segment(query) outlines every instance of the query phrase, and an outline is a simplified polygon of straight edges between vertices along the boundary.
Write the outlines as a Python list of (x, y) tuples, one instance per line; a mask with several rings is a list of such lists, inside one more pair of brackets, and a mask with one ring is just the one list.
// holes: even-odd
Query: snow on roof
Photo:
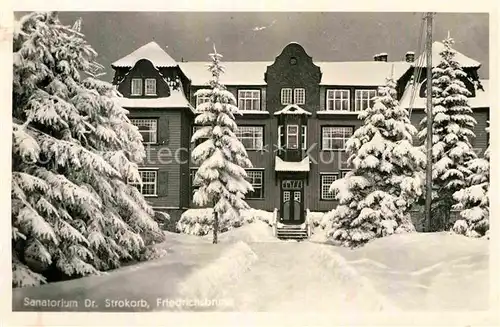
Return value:
[[(477, 68), (481, 66), (481, 63), (477, 62), (477, 61), (470, 58), (459, 52), (455, 49), (456, 53), (455, 56), (455, 60), (464, 68)], [(437, 41), (432, 44), (432, 67), (438, 66), (441, 60), (440, 52), (444, 50), (445, 47), (443, 43)], [(424, 51), (416, 60), (413, 65), (417, 67), (426, 67), (426, 55)]]
[(404, 61), (393, 62), (371, 61), (363, 61), (359, 62), (319, 62), (315, 64), (321, 68), (322, 76), (321, 85), (332, 85), (375, 86), (384, 85), (387, 78), (391, 77), (392, 67), (394, 67), (393, 78), (397, 80), (409, 69), (411, 64)]
[(133, 98), (119, 97), (118, 101), (121, 106), (125, 108), (188, 108), (194, 113), (194, 109), (186, 98), (182, 91), (178, 90), (171, 90), (171, 93), (169, 97), (147, 98)]
[[(398, 79), (410, 68), (411, 64), (404, 61), (392, 62), (387, 62), (364, 61), (360, 62), (315, 62), (315, 65), (320, 67), (322, 74), (321, 85), (359, 85), (376, 86), (385, 84), (386, 78), (390, 77), (393, 64), (394, 66), (394, 79)], [(221, 75), (221, 82), (225, 85), (250, 85), (261, 86), (267, 84), (264, 79), (267, 67), (273, 64), (273, 62), (263, 61), (249, 62), (221, 62), (227, 71)], [(192, 80), (192, 85), (201, 86), (206, 84), (211, 79), (211, 74), (208, 70), (208, 66), (209, 62), (184, 62), (179, 64), (180, 68), (188, 78)]]
[(178, 66), (177, 62), (160, 47), (156, 42), (153, 41), (139, 48), (128, 55), (112, 63), (112, 67), (133, 67), (138, 61), (142, 59), (146, 59), (150, 61), (155, 67), (174, 67)]
[[(482, 79), (480, 82), (484, 90), (478, 89), (476, 87), (476, 92), (475, 97), (468, 98), (468, 101), (471, 108), (489, 108), (491, 103), (489, 97), (489, 80)], [(406, 88), (400, 101), (400, 105), (406, 108), (410, 108), (411, 96), (415, 86), (410, 86)], [(424, 109), (426, 106), (426, 98), (421, 98), (417, 92), (413, 104), (413, 109)], [(420, 83), (417, 87), (419, 91), (422, 84)]]
[(286, 172), (308, 172), (310, 169), (310, 163), (309, 158), (307, 155), (302, 161), (298, 162), (293, 162), (283, 161), (280, 157), (276, 156), (275, 171)]
[[(272, 62), (224, 62), (223, 60), (222, 64), (225, 68), (225, 73), (221, 74), (220, 82), (225, 85), (254, 85), (259, 86), (266, 85), (264, 79), (264, 75), (267, 69), (267, 66), (272, 64)], [(184, 73), (191, 81), (192, 85), (199, 86), (206, 85), (208, 81), (212, 78), (211, 73), (208, 69), (209, 62), (182, 62), (178, 64)]]
[(274, 113), (274, 115), (288, 114), (295, 115), (311, 115), (311, 112), (307, 111), (295, 104), (289, 104), (282, 109)]

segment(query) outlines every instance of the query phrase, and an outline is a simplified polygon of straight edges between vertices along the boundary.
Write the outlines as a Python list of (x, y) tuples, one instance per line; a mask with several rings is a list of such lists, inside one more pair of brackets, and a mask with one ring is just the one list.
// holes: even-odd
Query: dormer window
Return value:
[(139, 79), (135, 78), (131, 80), (131, 95), (134, 96), (142, 95), (142, 79)]
[(145, 95), (147, 95), (152, 96), (157, 95), (156, 90), (156, 79), (152, 78), (147, 78), (149, 79), (145, 79)]

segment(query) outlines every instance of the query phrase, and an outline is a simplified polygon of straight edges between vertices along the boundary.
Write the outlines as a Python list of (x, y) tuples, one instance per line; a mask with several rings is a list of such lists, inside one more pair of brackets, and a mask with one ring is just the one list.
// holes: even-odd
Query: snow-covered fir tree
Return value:
[(345, 246), (353, 247), (361, 245), (372, 239), (396, 233), (411, 232), (415, 231), (409, 212), (413, 203), (417, 201), (422, 192), (423, 172), (425, 161), (425, 154), (417, 147), (413, 146), (413, 138), (417, 131), (410, 121), (408, 111), (400, 106), (396, 98), (395, 82), (391, 77), (384, 86), (379, 88), (373, 107), (365, 110), (358, 117), (365, 122), (346, 143), (346, 150), (350, 154), (349, 161), (353, 168), (345, 177), (334, 182), (329, 190), (336, 193), (339, 205), (327, 215), (331, 223), (329, 237)]
[(115, 87), (93, 77), (102, 67), (95, 62), (96, 53), (80, 33), (80, 21), (72, 27), (61, 24), (56, 13), (31, 13), (17, 21), (14, 35), (13, 60), (13, 136), (12, 159), (12, 234), (13, 286), (35, 285), (45, 282), (47, 275), (83, 276), (116, 267), (125, 260), (140, 259), (151, 254), (146, 251), (146, 244), (163, 238), (162, 233), (152, 216), (154, 212), (136, 188), (126, 181), (140, 181), (137, 164), (145, 155), (140, 134), (127, 117), (128, 112), (119, 106)]
[(486, 235), (489, 231), (489, 206), (490, 166), (489, 162), (490, 158), (490, 150), (488, 146), (483, 158), (478, 158), (470, 160), (466, 165), (472, 174), (466, 177), (467, 187), (456, 192), (453, 196), (458, 203), (454, 205), (454, 209), (459, 209), (461, 218), (455, 222), (452, 230), (457, 233), (470, 237), (481, 237)]
[(244, 199), (246, 193), (253, 190), (251, 184), (246, 180), (247, 176), (245, 168), (251, 168), (252, 166), (244, 146), (236, 136), (237, 126), (234, 115), (240, 113), (234, 95), (226, 89), (224, 85), (220, 83), (220, 75), (224, 73), (224, 68), (220, 61), (222, 55), (217, 52), (214, 45), (214, 52), (210, 54), (211, 62), (208, 69), (211, 73), (212, 77), (208, 84), (210, 88), (198, 90), (195, 95), (209, 98), (208, 102), (199, 105), (196, 109), (197, 115), (195, 119), (195, 124), (201, 126), (192, 136), (192, 142), (204, 139), (192, 152), (192, 157), (194, 164), (199, 166), (194, 179), (194, 184), (198, 187), (193, 196), (193, 202), (202, 207), (213, 207), (214, 212), (213, 231), (213, 242), (217, 244), (217, 235), (219, 228), (219, 219), (223, 214), (227, 217), (238, 219), (240, 210), (249, 208)]
[[(453, 197), (454, 193), (467, 186), (467, 177), (472, 173), (466, 163), (477, 157), (468, 138), (475, 137), (473, 130), (476, 122), (472, 115), (472, 110), (469, 105), (467, 97), (470, 93), (466, 88), (462, 79), (466, 78), (466, 74), (455, 59), (456, 52), (452, 47), (454, 43), (453, 39), (449, 37), (443, 41), (444, 49), (440, 52), (441, 62), (432, 69), (432, 111), (433, 116), (432, 131), (432, 181), (433, 187), (431, 215), (431, 230), (443, 230), (448, 228), (450, 213), (452, 207), (456, 202)], [(420, 139), (426, 140), (427, 130), (426, 126), (427, 118), (425, 117), (421, 123)]]

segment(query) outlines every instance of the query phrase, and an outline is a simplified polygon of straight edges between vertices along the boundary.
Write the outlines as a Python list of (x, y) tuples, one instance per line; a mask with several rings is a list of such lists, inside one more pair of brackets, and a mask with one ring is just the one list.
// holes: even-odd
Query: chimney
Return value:
[(379, 60), (377, 61), (381, 61), (386, 62), (388, 61), (388, 54), (386, 53), (380, 53), (379, 56)]
[(374, 61), (380, 61), (380, 54), (375, 54), (373, 57)]
[(415, 58), (415, 53), (412, 51), (408, 51), (405, 55), (405, 61), (409, 63), (410, 63), (414, 62)]

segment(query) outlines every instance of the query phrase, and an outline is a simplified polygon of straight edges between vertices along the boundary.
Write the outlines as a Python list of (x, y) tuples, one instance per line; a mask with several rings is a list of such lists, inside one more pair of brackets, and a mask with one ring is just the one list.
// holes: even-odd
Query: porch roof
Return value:
[(276, 156), (275, 167), (275, 171), (284, 172), (309, 172), (310, 170), (310, 161), (308, 156), (305, 157), (302, 161), (298, 162), (291, 162), (282, 160), (280, 157)]
[(296, 115), (312, 115), (311, 112), (307, 111), (299, 106), (295, 104), (289, 104), (282, 109), (274, 113), (274, 115), (281, 115), (285, 114)]

